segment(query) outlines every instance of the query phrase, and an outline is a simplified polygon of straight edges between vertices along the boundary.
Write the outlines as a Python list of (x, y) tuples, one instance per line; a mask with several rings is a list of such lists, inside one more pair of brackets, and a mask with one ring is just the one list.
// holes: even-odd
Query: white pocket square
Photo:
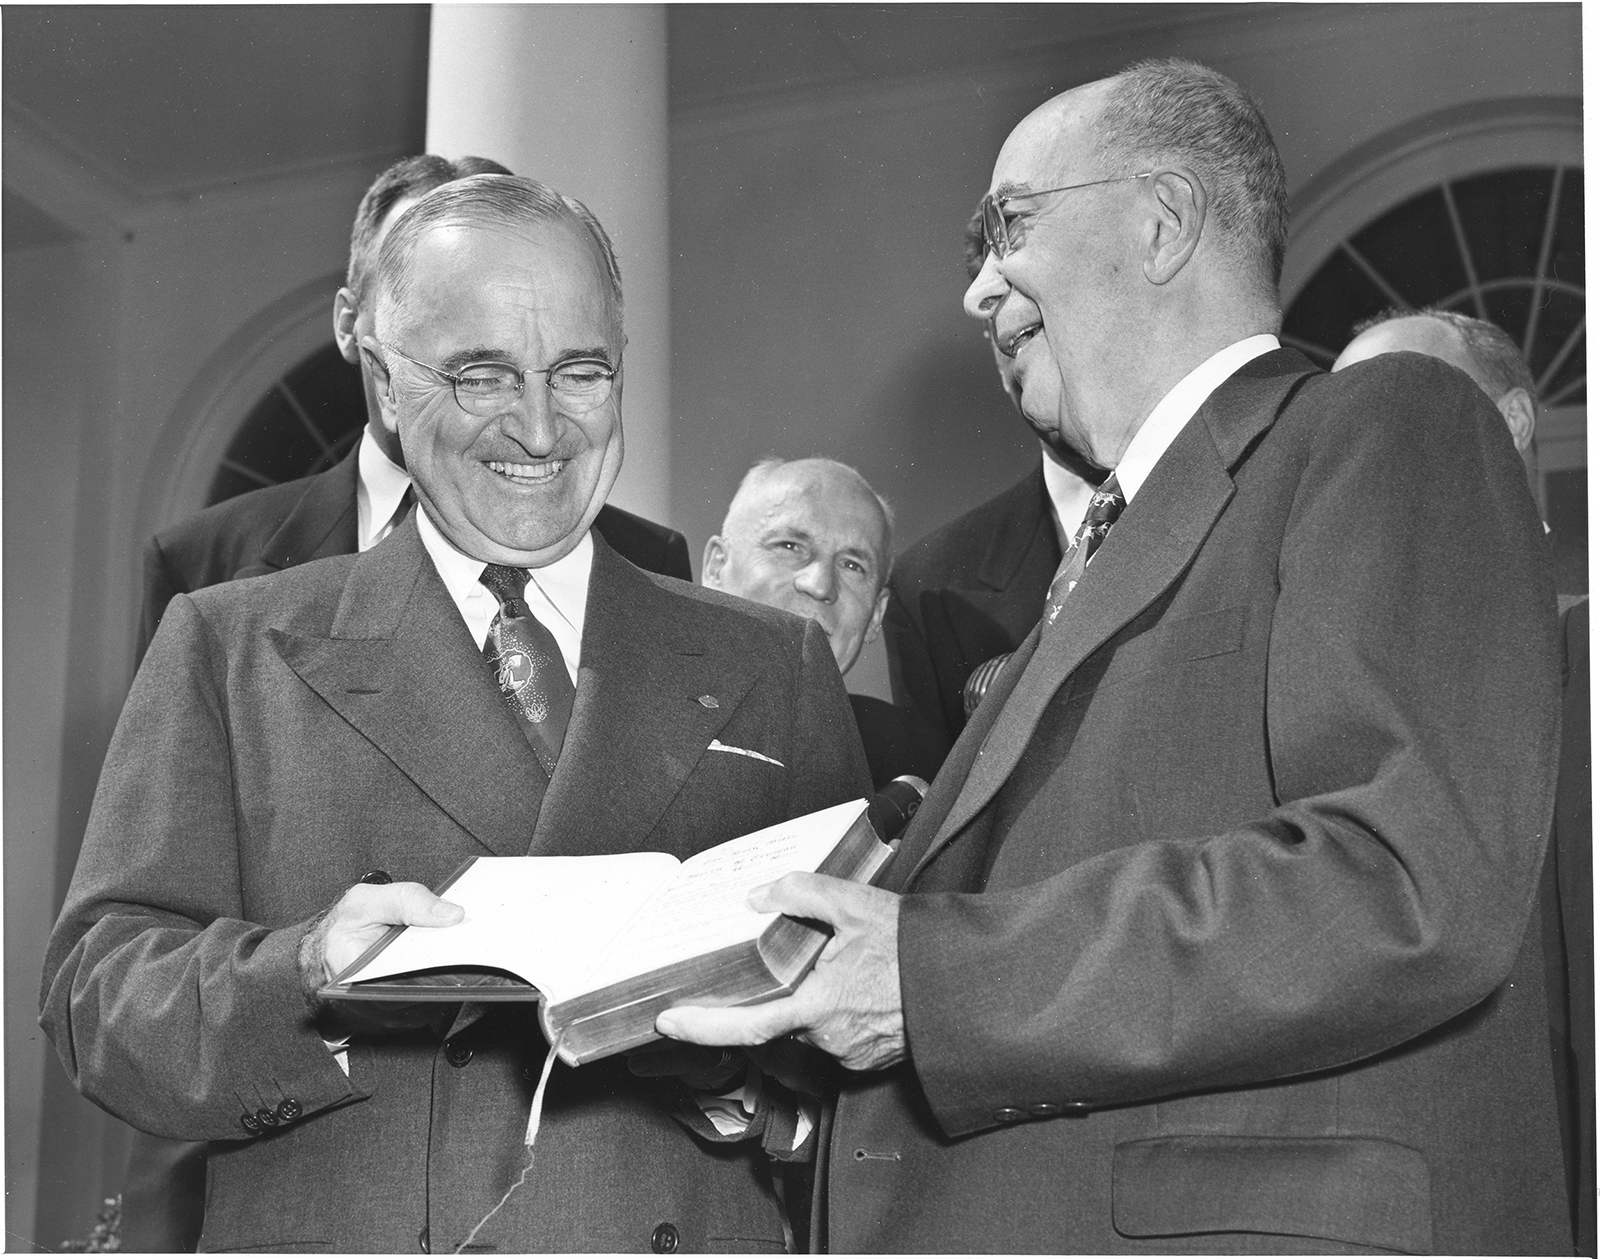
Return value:
[(780, 761), (753, 750), (725, 744), (714, 738), (708, 746), (708, 751), (731, 753), (748, 757), (782, 768), (786, 768)]

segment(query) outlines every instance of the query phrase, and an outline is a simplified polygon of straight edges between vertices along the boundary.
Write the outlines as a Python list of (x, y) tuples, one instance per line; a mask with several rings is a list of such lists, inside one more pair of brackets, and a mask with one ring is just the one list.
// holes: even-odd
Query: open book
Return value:
[(748, 908), (750, 890), (792, 871), (814, 871), (860, 882), (871, 879), (891, 855), (869, 824), (866, 800), (856, 800), (736, 838), (682, 861), (661, 852), (577, 857), (471, 858), (436, 891), (465, 910), (464, 921), (446, 928), (395, 928), (319, 992), (331, 1000), (450, 1001), (538, 1000), (546, 1034), (569, 1066), (591, 1061), (656, 1040), (655, 1017), (674, 1004), (746, 1005), (789, 994), (810, 969), (830, 935), (824, 925)]

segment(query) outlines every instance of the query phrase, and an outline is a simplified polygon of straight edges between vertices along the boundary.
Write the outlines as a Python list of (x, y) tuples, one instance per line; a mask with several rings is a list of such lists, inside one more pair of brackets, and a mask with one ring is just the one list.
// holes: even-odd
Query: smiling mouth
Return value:
[(496, 474), (519, 485), (536, 485), (546, 483), (556, 478), (570, 460), (561, 459), (532, 463), (516, 463), (504, 461), (486, 461), (486, 466)]
[(1042, 323), (1033, 323), (1023, 327), (1002, 342), (998, 342), (1002, 353), (1005, 357), (1014, 359), (1025, 344), (1042, 331)]

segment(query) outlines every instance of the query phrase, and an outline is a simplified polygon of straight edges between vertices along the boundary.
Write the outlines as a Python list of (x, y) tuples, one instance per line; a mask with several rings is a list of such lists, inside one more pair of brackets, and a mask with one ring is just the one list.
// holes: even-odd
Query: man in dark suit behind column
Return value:
[(1023, 119), (1001, 148), (984, 206), (988, 254), (965, 302), (1015, 356), (1021, 390), (1059, 383), (1058, 431), (1095, 464), (1113, 470), (1052, 587), (1047, 614), (1001, 673), (946, 761), (880, 889), (788, 875), (755, 903), (835, 924), (833, 949), (792, 998), (748, 1010), (664, 1011), (660, 1030), (707, 1043), (743, 1044), (796, 1032), (856, 1070), (838, 1102), (827, 1183), (828, 1244), (837, 1251), (1570, 1253), (1537, 924), (1529, 928), (1555, 783), (1559, 687), (1551, 562), (1517, 454), (1499, 414), (1468, 378), (1428, 357), (1389, 354), (1331, 376), (1277, 343), (1279, 274), (1289, 213), (1282, 166), (1260, 109), (1229, 79), (1192, 63), (1161, 60), (1057, 96)]
[[(728, 1087), (746, 1125), (713, 1130), (678, 1080), (613, 1059), (552, 1075), (532, 1166), (522, 1136), (546, 1047), (529, 1004), (357, 1011), (316, 992), (392, 924), (445, 926), (461, 912), (428, 892), (470, 857), (666, 851), (679, 857), (871, 790), (837, 668), (820, 629), (783, 613), (643, 571), (619, 558), (592, 526), (622, 463), (622, 291), (611, 242), (586, 207), (530, 180), (485, 174), (435, 189), (398, 223), (381, 251), (374, 330), (363, 337), (386, 427), (403, 438), (419, 507), (375, 548), (174, 598), (135, 682), (108, 754), (77, 869), (47, 954), (42, 1021), (82, 1092), (138, 1128), (211, 1143), (202, 1249), (279, 1251), (782, 1250), (784, 1225), (764, 1168), (771, 1084), (726, 1058), (694, 1075), (694, 1092)], [(796, 1127), (779, 1128), (773, 1155), (794, 1154)]]
[[(247, 492), (186, 518), (154, 535), (146, 549), (139, 651), (141, 658), (171, 597), (224, 581), (288, 568), (311, 559), (366, 550), (394, 527), (409, 482), (398, 438), (383, 428), (368, 367), (360, 360), (359, 341), (371, 329), (371, 275), (382, 240), (395, 220), (422, 196), (444, 183), (475, 174), (510, 174), (499, 162), (468, 156), (453, 162), (435, 155), (421, 155), (400, 160), (380, 174), (363, 197), (353, 222), (347, 284), (336, 293), (333, 309), (334, 338), (343, 357), (361, 370), (368, 422), (356, 449), (335, 467), (295, 481)], [(686, 541), (681, 534), (607, 504), (596, 525), (614, 550), (642, 568), (687, 580), (692, 578)]]

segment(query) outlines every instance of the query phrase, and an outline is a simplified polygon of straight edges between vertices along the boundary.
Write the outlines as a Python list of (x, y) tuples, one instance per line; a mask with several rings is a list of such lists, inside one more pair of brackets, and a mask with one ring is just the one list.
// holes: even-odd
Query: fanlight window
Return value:
[(1327, 367), (1350, 338), (1353, 325), (1390, 307), (1439, 306), (1497, 323), (1521, 345), (1535, 377), (1541, 408), (1586, 403), (1583, 195), (1582, 168), (1557, 166), (1502, 170), (1444, 182), (1403, 202), (1342, 243), (1300, 291), (1286, 315), (1282, 339)]

